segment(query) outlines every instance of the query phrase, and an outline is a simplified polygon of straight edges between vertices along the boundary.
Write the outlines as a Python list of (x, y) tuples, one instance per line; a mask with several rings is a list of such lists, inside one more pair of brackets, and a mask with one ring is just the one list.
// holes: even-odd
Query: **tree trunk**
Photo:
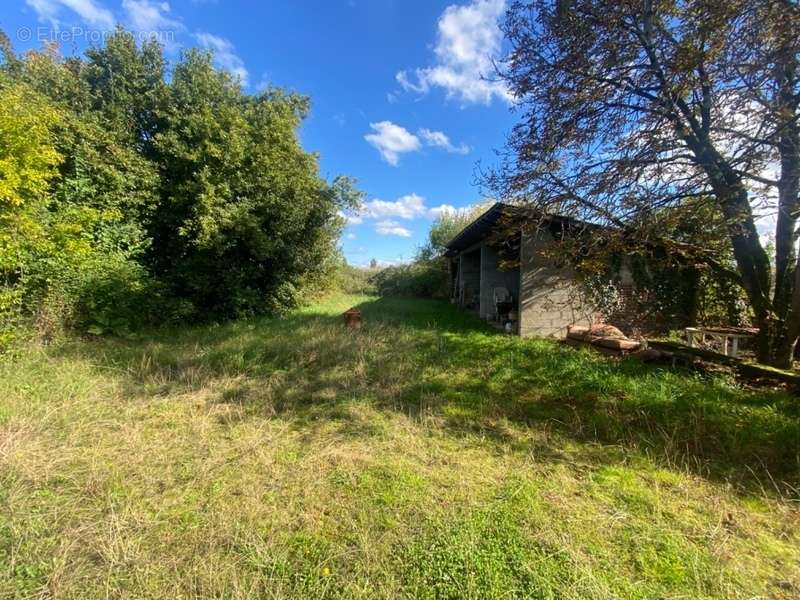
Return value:
[[(796, 264), (794, 271), (795, 282), (794, 285), (794, 292), (792, 298), (792, 303), (787, 321), (788, 338), (794, 341), (794, 346), (797, 345), (798, 338), (800, 338), (800, 264)], [(800, 257), (797, 262), (800, 263)]]
[(760, 330), (757, 340), (756, 354), (759, 362), (780, 368), (790, 368), (792, 364), (796, 338), (791, 332), (787, 322), (782, 319), (777, 319), (771, 316), (756, 323)]
[(797, 119), (798, 98), (796, 90), (798, 70), (795, 39), (796, 33), (789, 24), (792, 20), (787, 20), (781, 33), (782, 42), (776, 56), (774, 78), (777, 88), (777, 105), (775, 114), (779, 121), (777, 146), (780, 159), (780, 175), (778, 183), (778, 208), (775, 243), (775, 287), (773, 299), (775, 318), (781, 325), (773, 342), (770, 364), (785, 367), (791, 367), (795, 347), (800, 331), (800, 314), (798, 310), (800, 287), (797, 280), (798, 259), (796, 251), (800, 182), (800, 130)]
[[(643, 30), (638, 37), (656, 74), (659, 78), (662, 105), (666, 108), (665, 117), (671, 121), (679, 138), (683, 140), (693, 155), (694, 162), (704, 170), (727, 223), (728, 231), (741, 281), (753, 309), (756, 323), (760, 329), (757, 351), (759, 360), (771, 365), (784, 366), (790, 363), (796, 338), (794, 332), (795, 324), (800, 330), (800, 300), (792, 292), (795, 277), (791, 277), (795, 261), (794, 240), (797, 194), (789, 192), (783, 199), (787, 208), (779, 218), (779, 225), (784, 236), (781, 240), (780, 285), (776, 290), (776, 297), (772, 295), (772, 269), (769, 258), (760, 241), (746, 187), (742, 177), (716, 147), (709, 134), (711, 124), (709, 111), (702, 112), (699, 116), (681, 96), (676, 95), (663, 71), (652, 37), (654, 17), (652, 2), (645, 2), (642, 18)], [(781, 110), (777, 111), (783, 122), (797, 125), (794, 112), (782, 110), (791, 106), (795, 98), (796, 56), (793, 52), (796, 32), (783, 32), (773, 78), (778, 87)], [(793, 128), (784, 127), (781, 133), (785, 137)], [(778, 301), (780, 310), (776, 313), (774, 301)], [(795, 139), (793, 146), (787, 144), (797, 152), (797, 144)]]
[(715, 193), (727, 222), (734, 255), (743, 285), (754, 312), (755, 323), (760, 331), (757, 341), (756, 352), (759, 362), (784, 368), (791, 365), (796, 336), (791, 332), (787, 321), (789, 306), (785, 307), (782, 314), (776, 313), (774, 305), (770, 301), (771, 264), (761, 242), (752, 213), (747, 190), (739, 177), (723, 161), (710, 165), (706, 165)]
[[(750, 207), (746, 190), (743, 186), (727, 198), (722, 204), (723, 211), (729, 224), (729, 232), (738, 269), (742, 277), (742, 282), (754, 312), (755, 323), (760, 331), (758, 338), (756, 351), (759, 362), (783, 368), (790, 366), (795, 342), (789, 330), (787, 320), (788, 307), (779, 315), (769, 301), (770, 266), (768, 257), (761, 244)], [(722, 200), (726, 197), (718, 192), (716, 196)]]

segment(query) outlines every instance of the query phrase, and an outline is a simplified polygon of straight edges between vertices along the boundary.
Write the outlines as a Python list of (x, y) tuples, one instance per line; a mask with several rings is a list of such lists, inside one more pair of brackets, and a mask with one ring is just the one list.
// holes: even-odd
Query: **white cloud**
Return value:
[(243, 60), (236, 54), (234, 45), (228, 40), (209, 33), (201, 32), (195, 34), (195, 38), (203, 47), (213, 51), (217, 65), (240, 79), (242, 86), (248, 86), (249, 74), (243, 63)]
[(424, 198), (414, 193), (400, 197), (397, 201), (387, 201), (375, 199), (363, 204), (363, 214), (368, 217), (377, 219), (379, 218), (396, 217), (408, 220), (427, 215), (427, 211)]
[(421, 149), (423, 141), (428, 146), (443, 149), (450, 153), (467, 154), (472, 150), (465, 144), (455, 145), (444, 132), (421, 128), (416, 135), (401, 126), (387, 120), (375, 123), (370, 123), (373, 132), (364, 136), (366, 140), (378, 150), (384, 160), (394, 166), (399, 165), (400, 154), (414, 152)]
[[(377, 268), (383, 268), (408, 264), (414, 261), (400, 256), (395, 259), (384, 259), (370, 258), (372, 259), (349, 264), (353, 266), (360, 268), (368, 269), (372, 267), (372, 261), (374, 261)], [(364, 249), (366, 251), (358, 254), (366, 254), (368, 250)], [(352, 251), (347, 254), (357, 254)]]
[(470, 148), (466, 144), (454, 145), (446, 134), (440, 131), (433, 131), (425, 128), (421, 128), (418, 133), (420, 138), (421, 138), (430, 146), (442, 148), (450, 153), (463, 154), (467, 154), (470, 152)]
[[(761, 240), (762, 245), (774, 242), (777, 224), (779, 198), (775, 188), (766, 188), (762, 185), (747, 180), (746, 184), (750, 192), (750, 201), (754, 216), (755, 224)], [(780, 177), (780, 163), (776, 161), (770, 161), (757, 173), (761, 178), (777, 181)]]
[(264, 72), (256, 85), (254, 89), (259, 93), (264, 92), (274, 85), (272, 75), (268, 72)]
[(60, 23), (58, 16), (62, 5), (56, 0), (26, 0), (26, 4), (32, 8), (37, 14), (39, 20), (48, 22), (54, 27), (58, 27)]
[(392, 166), (398, 166), (400, 154), (418, 151), (421, 147), (420, 139), (403, 127), (386, 120), (369, 124), (374, 133), (366, 134), (363, 138), (378, 150), (383, 159)]
[(490, 80), (495, 74), (493, 59), (498, 57), (501, 51), (502, 35), (498, 22), (505, 9), (505, 0), (474, 0), (466, 6), (449, 5), (439, 18), (436, 44), (434, 48), (435, 62), (433, 66), (415, 69), (412, 74), (404, 70), (396, 74), (396, 80), (404, 90), (422, 94), (428, 93), (432, 87), (442, 88), (449, 98), (455, 98), (466, 104), (475, 103), (489, 104), (496, 97), (508, 103), (512, 103), (512, 97), (503, 82)]
[(375, 224), (375, 230), (377, 234), (389, 236), (411, 237), (412, 233), (410, 230), (404, 227), (399, 223), (392, 220), (384, 220)]
[(40, 20), (49, 22), (54, 27), (58, 28), (62, 22), (61, 17), (62, 9), (68, 9), (77, 15), (84, 24), (111, 30), (115, 24), (114, 16), (110, 11), (94, 0), (26, 0), (26, 4), (35, 10)]
[(357, 236), (353, 233), (350, 233), (346, 235), (346, 239), (351, 240), (355, 240)]
[[(340, 211), (339, 215), (350, 224), (362, 224), (364, 219), (380, 221), (374, 225), (385, 230), (395, 228), (400, 224), (393, 219), (409, 220), (420, 219), (434, 219), (439, 217), (443, 214), (469, 213), (474, 207), (474, 205), (459, 208), (449, 204), (442, 204), (428, 208), (425, 198), (415, 193), (411, 193), (400, 197), (396, 200), (390, 201), (379, 199), (373, 199), (362, 204), (359, 215), (348, 215)], [(412, 233), (406, 229), (402, 228), (406, 233), (392, 232), (385, 235), (400, 235), (406, 238)]]
[(396, 81), (400, 84), (401, 88), (406, 91), (412, 91), (421, 94), (425, 94), (430, 91), (430, 87), (422, 75), (423, 69), (416, 69), (415, 71), (420, 82), (416, 85), (409, 77), (408, 72), (404, 70), (397, 73), (395, 76)]
[(344, 213), (343, 211), (338, 211), (338, 216), (346, 220), (347, 223), (351, 225), (358, 225), (363, 223), (363, 218), (357, 215), (349, 214)]
[[(376, 267), (383, 268), (408, 264), (411, 262), (409, 259), (399, 258), (397, 259), (390, 259), (386, 260), (382, 259), (375, 259)], [(369, 267), (372, 261), (363, 264), (364, 267)]]
[(156, 2), (149, 0), (122, 0), (122, 7), (125, 11), (127, 15), (127, 19), (131, 27), (138, 32), (146, 32), (155, 33), (162, 32), (166, 30), (182, 30), (183, 26), (180, 22), (169, 17), (170, 10), (170, 5), (166, 2)]
[(459, 209), (452, 205), (447, 204), (443, 204), (436, 207), (431, 208), (428, 212), (431, 217), (436, 218), (440, 217), (444, 214), (456, 214), (465, 209)]
[(374, 199), (363, 204), (361, 214), (365, 217), (371, 219), (383, 219), (396, 218), (408, 220), (419, 218), (426, 218), (435, 219), (446, 213), (468, 213), (475, 207), (471, 205), (459, 208), (449, 204), (442, 204), (428, 209), (425, 198), (415, 193), (411, 193), (401, 197), (394, 201), (389, 201), (378, 199)]

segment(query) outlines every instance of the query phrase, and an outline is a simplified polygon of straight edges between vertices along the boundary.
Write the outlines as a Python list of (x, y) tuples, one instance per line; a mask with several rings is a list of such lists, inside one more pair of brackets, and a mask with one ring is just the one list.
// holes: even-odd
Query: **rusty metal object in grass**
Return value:
[(353, 330), (360, 329), (362, 322), (362, 314), (360, 310), (354, 307), (348, 310), (343, 314), (345, 325), (348, 329)]

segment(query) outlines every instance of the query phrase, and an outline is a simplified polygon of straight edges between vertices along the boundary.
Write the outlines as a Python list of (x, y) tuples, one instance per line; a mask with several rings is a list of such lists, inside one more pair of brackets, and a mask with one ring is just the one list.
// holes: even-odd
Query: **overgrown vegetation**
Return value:
[[(749, 391), (728, 380), (615, 360), (543, 340), (526, 340), (485, 330), (480, 322), (444, 302), (341, 296), (281, 318), (246, 320), (221, 325), (158, 331), (130, 339), (99, 339), (33, 347), (0, 364), (0, 594), (4, 596), (113, 597), (432, 598), (796, 598), (800, 592), (800, 416), (796, 399), (779, 391)], [(349, 333), (341, 324), (341, 311), (354, 304), (364, 311), (363, 330)]]
[(138, 45), (131, 34), (120, 29), (83, 57), (62, 58), (53, 46), (18, 57), (2, 35), (0, 78), (0, 347), (22, 323), (31, 323), (47, 338), (66, 326), (83, 332), (123, 334), (156, 323), (214, 320), (287, 310), (294, 306), (302, 290), (321, 286), (336, 262), (336, 245), (342, 224), (336, 212), (359, 201), (360, 196), (346, 177), (328, 183), (319, 176), (316, 156), (302, 150), (296, 132), (309, 109), (309, 99), (274, 88), (250, 97), (230, 74), (214, 69), (210, 54), (188, 49), (166, 77), (167, 66), (160, 46), (153, 41)]
[(375, 273), (371, 278), (375, 292), (382, 296), (429, 298), (447, 298), (449, 294), (450, 275), (448, 262), (444, 255), (448, 243), (492, 204), (485, 202), (466, 209), (444, 212), (435, 219), (428, 233), (428, 239), (424, 245), (418, 249), (414, 262), (384, 268)]
[(444, 264), (433, 262), (416, 261), (406, 265), (389, 266), (377, 272), (372, 278), (377, 293), (382, 296), (391, 296), (411, 298), (446, 298), (448, 291), (448, 275)]
[(378, 267), (362, 267), (349, 265), (342, 256), (340, 261), (334, 272), (330, 285), (330, 290), (337, 290), (347, 294), (362, 295), (374, 295), (376, 292), (375, 285), (373, 280), (380, 270)]

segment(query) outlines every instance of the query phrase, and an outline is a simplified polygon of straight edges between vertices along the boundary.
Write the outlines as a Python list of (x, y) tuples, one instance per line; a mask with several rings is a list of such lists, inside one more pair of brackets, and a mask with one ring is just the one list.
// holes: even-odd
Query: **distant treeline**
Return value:
[(357, 203), (359, 196), (346, 176), (327, 183), (320, 175), (316, 156), (303, 150), (296, 133), (309, 108), (309, 98), (275, 89), (248, 96), (231, 74), (213, 68), (211, 54), (189, 49), (169, 70), (161, 47), (155, 41), (138, 44), (130, 33), (119, 28), (101, 47), (89, 49), (83, 57), (62, 58), (55, 47), (16, 56), (5, 34), (0, 39), (3, 60), (0, 71), (0, 345), (22, 323), (32, 324), (45, 336), (67, 326), (94, 333), (118, 333), (165, 322), (221, 319), (287, 309), (295, 304), (302, 291), (322, 285), (339, 262), (336, 246), (343, 224), (339, 211)]
[(477, 204), (453, 211), (445, 212), (436, 218), (430, 228), (426, 242), (418, 249), (414, 260), (408, 263), (378, 267), (377, 262), (373, 260), (374, 265), (369, 268), (344, 265), (338, 272), (337, 287), (349, 293), (363, 293), (384, 296), (427, 298), (447, 298), (449, 294), (449, 264), (445, 256), (447, 244), (465, 227), (479, 216), (492, 204), (491, 200), (485, 200)]
[(444, 262), (430, 262), (416, 261), (412, 263), (372, 268), (343, 265), (336, 275), (335, 286), (346, 293), (413, 298), (446, 298), (448, 290), (448, 276)]

